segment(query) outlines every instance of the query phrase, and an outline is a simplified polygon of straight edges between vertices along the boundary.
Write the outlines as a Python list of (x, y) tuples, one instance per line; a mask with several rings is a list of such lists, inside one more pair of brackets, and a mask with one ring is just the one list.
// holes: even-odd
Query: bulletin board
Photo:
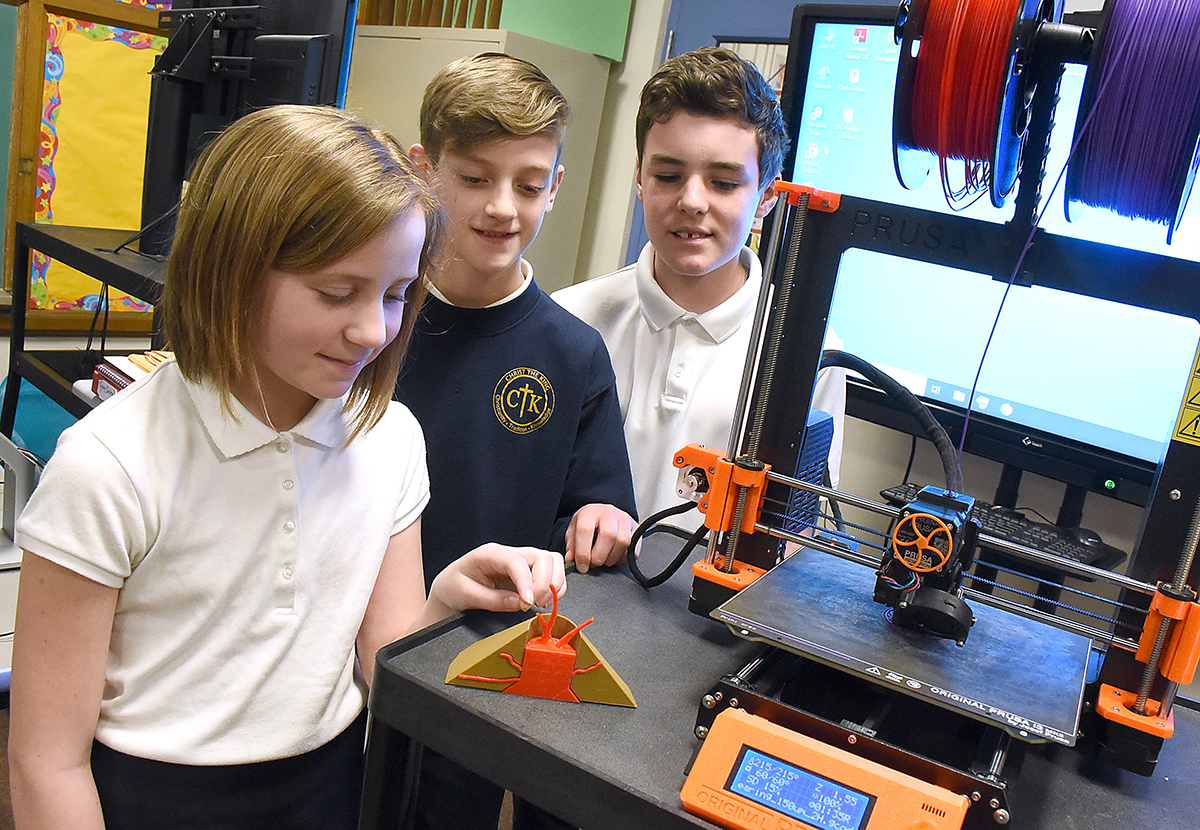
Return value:
[[(39, 141), (35, 222), (91, 227), (138, 229), (140, 223), (141, 197), (150, 89), (150, 68), (167, 43), (165, 38), (66, 17), (47, 15), (46, 59)], [(47, 310), (95, 310), (101, 301), (98, 281), (36, 253), (33, 257), (29, 307)], [(148, 304), (112, 290), (107, 298), (111, 311), (147, 312)], [(137, 3), (133, 5), (162, 6), (169, 4)]]

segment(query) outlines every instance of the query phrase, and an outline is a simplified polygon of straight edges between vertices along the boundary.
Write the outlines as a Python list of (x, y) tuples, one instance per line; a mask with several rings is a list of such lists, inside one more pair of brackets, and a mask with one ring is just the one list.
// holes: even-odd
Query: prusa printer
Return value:
[[(1014, 218), (1003, 226), (784, 183), (768, 238), (764, 284), (729, 448), (686, 445), (675, 456), (681, 496), (698, 504), (705, 520), (673, 567), (709, 532), (708, 553), (693, 566), (692, 610), (723, 622), (737, 635), (766, 644), (760, 656), (723, 676), (698, 703), (695, 735), (702, 741), (681, 796), (688, 810), (728, 827), (837, 829), (1017, 827), (1012, 790), (1027, 745), (1053, 744), (1095, 754), (1106, 763), (1149, 776), (1173, 727), (1172, 710), (1179, 687), (1191, 683), (1200, 655), (1200, 619), (1194, 562), (1200, 529), (1200, 445), (1177, 428), (1160, 465), (1136, 549), (1125, 574), (1067, 560), (989, 535), (974, 517), (975, 499), (961, 491), (954, 446), (943, 427), (914, 399), (904, 402), (937, 449), (946, 475), (945, 487), (924, 487), (902, 505), (887, 504), (824, 486), (810, 464), (828, 448), (827, 423), (808, 413), (818, 369), (831, 364), (851, 369), (892, 395), (912, 395), (867, 362), (842, 352), (821, 352), (839, 261), (848, 249), (867, 249), (988, 274), (999, 280), (1064, 270), (1075, 277), (1113, 267), (1114, 248), (1054, 238), (1035, 227), (1059, 78), (1066, 63), (1089, 64), (1085, 102), (1100, 94), (1092, 72), (1104, 43), (1120, 36), (1111, 0), (1096, 27), (1064, 24), (1059, 3), (1023, 1), (1012, 20), (987, 187), (997, 207), (1015, 197)], [(994, 591), (975, 561), (979, 548), (1002, 552), (1017, 561), (1084, 579), (1112, 594), (1112, 616), (1064, 613), (1067, 603)], [(1200, 264), (1137, 252), (1117, 257), (1139, 277), (1130, 302), (1200, 319), (1200, 282)], [(896, 98), (895, 165), (901, 181), (914, 178), (913, 124), (904, 122), (927, 18), (937, 0), (903, 3), (894, 29), (900, 53)], [(947, 247), (900, 246), (893, 235), (873, 233), (869, 219), (881, 215), (935, 227), (958, 244)], [(1199, 106), (1184, 134), (1182, 170), (1171, 195), (1178, 208), (1166, 231), (1173, 232), (1196, 176)], [(889, 530), (875, 541), (869, 528), (840, 520), (840, 506), (885, 516)], [(878, 22), (878, 8), (818, 7), (830, 17)], [(1192, 387), (1181, 377), (1185, 393), (1179, 423), (1185, 423)], [(631, 567), (645, 586), (664, 578), (645, 578), (631, 556)], [(1191, 369), (1200, 379), (1200, 354)]]

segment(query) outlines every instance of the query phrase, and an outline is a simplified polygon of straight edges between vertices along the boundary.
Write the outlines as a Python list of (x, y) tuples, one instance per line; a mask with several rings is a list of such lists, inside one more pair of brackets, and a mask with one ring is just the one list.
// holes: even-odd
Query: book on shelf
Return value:
[(92, 389), (93, 393), (102, 400), (106, 400), (147, 374), (158, 365), (172, 356), (171, 352), (155, 350), (127, 355), (105, 355), (103, 361), (96, 366), (93, 374)]

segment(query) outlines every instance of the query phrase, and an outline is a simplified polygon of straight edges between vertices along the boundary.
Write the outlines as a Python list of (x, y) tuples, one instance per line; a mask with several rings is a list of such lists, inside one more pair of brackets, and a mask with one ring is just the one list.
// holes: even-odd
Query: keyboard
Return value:
[[(1104, 544), (1086, 545), (1071, 537), (1066, 530), (1052, 524), (1033, 521), (1013, 509), (998, 506), (976, 499), (970, 515), (981, 524), (981, 534), (1067, 559), (1082, 564), (1105, 568), (1111, 568), (1123, 561), (1126, 555), (1117, 548)], [(894, 506), (903, 506), (916, 498), (921, 486), (912, 482), (884, 489), (879, 493), (883, 499)]]

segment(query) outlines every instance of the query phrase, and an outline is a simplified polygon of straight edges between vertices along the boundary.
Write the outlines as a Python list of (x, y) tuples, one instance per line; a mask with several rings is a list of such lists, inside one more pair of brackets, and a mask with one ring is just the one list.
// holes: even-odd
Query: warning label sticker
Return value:
[(1173, 435), (1173, 439), (1200, 447), (1200, 351), (1198, 351), (1193, 363), (1191, 375), (1183, 399)]

